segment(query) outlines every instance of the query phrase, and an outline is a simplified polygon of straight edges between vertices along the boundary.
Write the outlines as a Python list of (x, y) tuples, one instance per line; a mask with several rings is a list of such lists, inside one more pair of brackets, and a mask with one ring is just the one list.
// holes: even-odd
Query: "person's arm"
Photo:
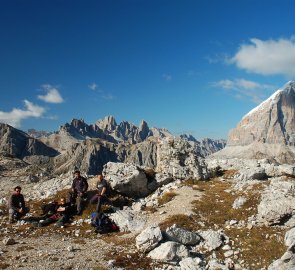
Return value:
[(25, 207), (25, 202), (24, 197), (21, 193), (20, 201), (22, 210), (23, 209), (24, 211)]
[(75, 192), (76, 183), (76, 179), (74, 179), (72, 183), (72, 192)]
[(13, 203), (13, 196), (12, 194), (9, 198), (8, 202), (7, 206), (8, 204), (8, 209), (13, 209), (14, 211), (18, 211), (19, 209), (20, 208), (16, 207), (15, 206)]
[(88, 182), (86, 178), (83, 178), (84, 183), (84, 187), (83, 192), (84, 194), (88, 189)]
[(103, 196), (105, 194), (106, 190), (106, 186), (105, 185), (102, 189), (100, 194), (98, 195)]

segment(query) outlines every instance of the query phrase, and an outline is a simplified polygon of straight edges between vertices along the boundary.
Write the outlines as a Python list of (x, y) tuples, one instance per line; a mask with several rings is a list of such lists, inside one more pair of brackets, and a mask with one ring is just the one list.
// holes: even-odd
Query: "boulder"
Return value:
[(280, 178), (276, 178), (271, 181), (269, 186), (263, 191), (260, 204), (258, 206), (258, 211), (257, 218), (258, 222), (266, 223), (269, 225), (284, 224), (291, 218), (294, 213), (295, 197), (294, 199), (293, 193), (295, 189), (295, 184), (287, 181), (284, 181)]
[(295, 269), (295, 253), (289, 250), (285, 252), (280, 259), (276, 260), (270, 265), (269, 264), (268, 270), (291, 270)]
[(155, 225), (151, 225), (153, 226), (150, 226), (141, 232), (136, 238), (136, 247), (140, 250), (144, 252), (147, 252), (151, 250), (156, 247), (163, 237), (160, 229), (159, 226)]
[(165, 233), (164, 236), (170, 241), (178, 242), (184, 245), (196, 245), (201, 241), (201, 237), (197, 234), (193, 232), (186, 230), (182, 228), (177, 227), (176, 224), (175, 224), (170, 227), (167, 228)]
[(180, 268), (180, 270), (201, 270), (205, 269), (204, 264), (204, 262), (199, 258), (198, 257), (194, 258), (188, 257), (183, 259), (179, 262)]
[(284, 238), (284, 242), (287, 247), (292, 246), (290, 245), (295, 244), (295, 228), (290, 229), (292, 230), (287, 231)]
[(204, 240), (204, 246), (210, 251), (215, 250), (222, 246), (224, 244), (224, 240), (225, 238), (224, 234), (219, 231), (209, 230), (205, 230), (207, 231), (200, 231), (199, 233)]
[(108, 162), (104, 167), (103, 173), (105, 176), (105, 178), (113, 189), (118, 192), (127, 196), (132, 197), (142, 197), (146, 196), (151, 192), (148, 188), (148, 180), (146, 176), (145, 172), (136, 166), (131, 164), (120, 163)]
[(110, 215), (110, 217), (119, 227), (121, 232), (122, 231), (129, 232), (127, 231), (134, 232), (140, 232), (144, 228), (146, 221), (141, 217), (131, 212), (133, 211), (127, 210), (120, 210)]
[(253, 180), (263, 180), (267, 179), (267, 176), (265, 172), (265, 169), (260, 167), (256, 167), (252, 168), (247, 168), (239, 170), (239, 171), (236, 176), (237, 179), (242, 181)]
[(175, 242), (169, 241), (162, 244), (156, 248), (149, 252), (148, 256), (152, 259), (167, 262), (177, 262), (184, 258), (190, 257), (189, 256), (189, 252), (185, 245)]

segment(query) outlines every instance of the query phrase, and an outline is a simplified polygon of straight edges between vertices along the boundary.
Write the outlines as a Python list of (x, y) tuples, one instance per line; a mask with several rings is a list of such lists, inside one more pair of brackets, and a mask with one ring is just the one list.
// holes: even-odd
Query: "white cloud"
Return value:
[(48, 84), (44, 85), (42, 85), (42, 88), (48, 93), (45, 95), (38, 95), (38, 97), (39, 99), (44, 101), (48, 103), (63, 103), (64, 101), (64, 100), (58, 90), (57, 87), (54, 87)]
[(97, 89), (98, 85), (95, 83), (91, 83), (93, 84), (88, 85), (88, 88), (94, 91)]
[(162, 77), (163, 78), (167, 81), (171, 81), (172, 80), (172, 76), (169, 74), (163, 74)]
[(111, 94), (104, 94), (106, 95), (102, 95), (101, 97), (106, 100), (112, 100), (116, 98), (116, 97)]
[(37, 118), (42, 117), (46, 110), (42, 107), (37, 105), (35, 105), (31, 102), (27, 100), (24, 100), (25, 108), (25, 110), (16, 108), (13, 108), (11, 112), (6, 112), (0, 111), (0, 122), (6, 123), (17, 128), (21, 126), (21, 121), (28, 118), (33, 117)]
[(265, 84), (261, 84), (256, 82), (243, 79), (239, 79), (231, 80), (227, 79), (212, 83), (211, 85), (215, 87), (219, 87), (230, 92), (231, 93), (233, 93), (236, 98), (241, 99), (245, 98), (249, 98), (255, 103), (259, 103), (264, 100), (267, 95), (266, 96), (266, 92), (271, 90), (272, 92), (275, 88), (276, 87), (271, 85)]
[(247, 70), (249, 72), (265, 75), (284, 75), (288, 77), (295, 76), (295, 41), (294, 37), (289, 39), (265, 40), (265, 41), (255, 38), (250, 39), (251, 44), (242, 44), (235, 56), (230, 59), (230, 62), (236, 64), (239, 68)]

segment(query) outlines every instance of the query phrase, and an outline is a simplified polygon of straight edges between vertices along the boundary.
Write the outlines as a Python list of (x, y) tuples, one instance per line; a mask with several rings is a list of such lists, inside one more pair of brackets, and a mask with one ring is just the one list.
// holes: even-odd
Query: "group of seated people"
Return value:
[[(59, 200), (43, 205), (42, 208), (43, 214), (38, 217), (26, 217), (24, 220), (33, 224), (34, 226), (41, 227), (48, 225), (55, 222), (57, 226), (64, 227), (65, 223), (69, 222), (71, 216), (76, 215), (80, 215), (82, 214), (84, 202), (87, 201), (87, 196), (88, 184), (87, 179), (81, 176), (80, 171), (75, 171), (71, 189), (66, 198), (62, 196)], [(16, 186), (8, 201), (9, 224), (17, 221), (27, 214), (30, 210), (26, 207), (24, 197), (21, 193), (21, 186)], [(101, 213), (101, 205), (109, 200), (106, 198), (107, 184), (102, 175), (97, 175), (96, 193), (90, 200), (91, 204), (97, 203), (95, 213), (97, 219)]]

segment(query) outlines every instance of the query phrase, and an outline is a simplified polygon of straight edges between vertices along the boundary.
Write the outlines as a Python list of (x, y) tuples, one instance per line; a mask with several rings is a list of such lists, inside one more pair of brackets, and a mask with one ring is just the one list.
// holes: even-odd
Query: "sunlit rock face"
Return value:
[(281, 163), (292, 163), (295, 159), (295, 86), (295, 82), (288, 82), (285, 86), (278, 90), (270, 97), (248, 113), (229, 134), (227, 144), (225, 148), (213, 156), (219, 157), (222, 156), (228, 157), (247, 158), (256, 158), (254, 159), (268, 158), (273, 159)]

